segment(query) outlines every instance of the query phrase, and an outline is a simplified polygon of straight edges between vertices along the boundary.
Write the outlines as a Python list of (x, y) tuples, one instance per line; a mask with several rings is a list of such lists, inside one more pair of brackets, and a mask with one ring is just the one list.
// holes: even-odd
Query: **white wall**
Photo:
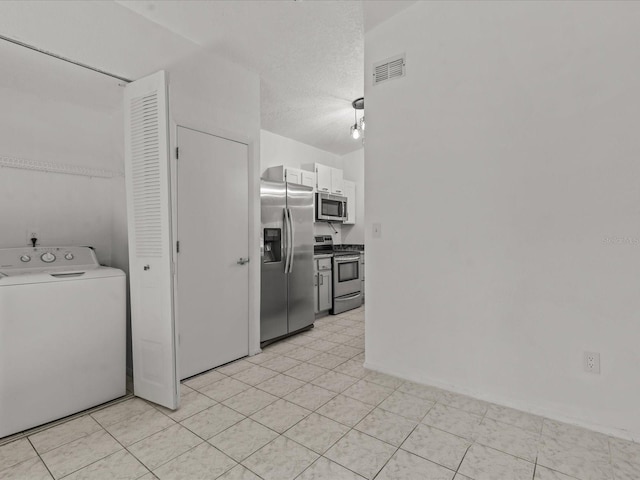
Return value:
[[(260, 135), (261, 139), (260, 153), (261, 175), (269, 167), (282, 165), (292, 168), (303, 168), (311, 171), (313, 162), (343, 169), (342, 157), (302, 143), (261, 129)], [(342, 233), (344, 227), (338, 223), (333, 223), (336, 232), (325, 222), (315, 222), (313, 232), (317, 235), (332, 235), (335, 244), (343, 244)]]
[(352, 225), (343, 225), (342, 230), (342, 239), (344, 244), (364, 244), (365, 208), (365, 194), (364, 149), (360, 149), (341, 157), (344, 171), (344, 177), (356, 183), (356, 223)]
[(265, 130), (261, 130), (261, 173), (271, 166), (285, 165), (286, 167), (301, 168), (304, 166), (310, 166), (314, 163), (318, 163), (338, 168), (343, 168), (341, 157), (331, 153), (286, 137), (281, 136)]
[[(0, 236), (0, 247), (16, 247), (27, 245), (27, 229), (36, 228), (40, 245), (90, 245), (95, 247), (99, 262), (112, 265), (111, 225), (112, 219), (112, 185), (116, 180), (3, 168), (0, 177), (0, 197), (2, 209)], [(43, 97), (36, 94), (0, 87), (0, 103), (5, 114), (0, 115), (0, 155), (25, 159), (106, 169), (118, 170), (114, 160), (111, 135), (115, 122), (122, 121), (111, 112), (58, 100), (52, 96)]]
[[(640, 385), (638, 381), (640, 312), (640, 229), (638, 202), (640, 198), (640, 137), (637, 132), (640, 95), (637, 82), (640, 4), (633, 2), (419, 2), (366, 34), (366, 73), (371, 71), (372, 63), (406, 51), (407, 77), (373, 87), (367, 82), (366, 204), (367, 218), (367, 366), (407, 378), (448, 387), (514, 407), (640, 439)], [(602, 374), (594, 375), (582, 372), (583, 351), (601, 352)], [(382, 224), (382, 239), (372, 239), (369, 228), (374, 221)]]

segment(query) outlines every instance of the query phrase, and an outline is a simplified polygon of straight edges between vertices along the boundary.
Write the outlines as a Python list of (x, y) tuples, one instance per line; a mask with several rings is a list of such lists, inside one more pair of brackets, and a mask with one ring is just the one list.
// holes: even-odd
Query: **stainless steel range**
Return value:
[(361, 290), (361, 263), (360, 265), (361, 252), (354, 250), (334, 250), (332, 236), (316, 236), (315, 240), (314, 251), (317, 254), (322, 252), (329, 253), (333, 253), (333, 267), (332, 271), (333, 283), (333, 307), (331, 313), (335, 315), (361, 306), (363, 302), (363, 293)]
[(363, 301), (363, 296), (361, 290), (360, 261), (361, 252), (355, 251), (334, 251), (333, 264), (333, 286), (334, 296), (332, 314), (338, 314), (356, 308), (362, 305)]

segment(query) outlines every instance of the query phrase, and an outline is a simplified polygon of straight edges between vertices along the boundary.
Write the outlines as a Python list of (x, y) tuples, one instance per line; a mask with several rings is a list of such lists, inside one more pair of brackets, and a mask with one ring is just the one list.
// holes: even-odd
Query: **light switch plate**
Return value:
[(382, 233), (381, 228), (381, 223), (373, 223), (372, 226), (372, 238), (381, 238)]

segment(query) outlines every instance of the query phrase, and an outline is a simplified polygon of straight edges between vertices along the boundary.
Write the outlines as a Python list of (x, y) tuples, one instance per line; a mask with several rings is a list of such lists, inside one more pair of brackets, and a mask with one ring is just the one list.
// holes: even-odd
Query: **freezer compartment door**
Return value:
[(262, 342), (285, 335), (288, 331), (287, 324), (287, 281), (285, 271), (288, 245), (286, 241), (288, 233), (285, 226), (286, 204), (286, 187), (284, 183), (262, 181), (261, 186), (261, 288), (260, 341)]
[(291, 257), (290, 272), (288, 276), (288, 331), (293, 332), (311, 325), (315, 320), (314, 305), (313, 229), (313, 190), (309, 187), (299, 185), (287, 184), (287, 206), (292, 227), (291, 244)]

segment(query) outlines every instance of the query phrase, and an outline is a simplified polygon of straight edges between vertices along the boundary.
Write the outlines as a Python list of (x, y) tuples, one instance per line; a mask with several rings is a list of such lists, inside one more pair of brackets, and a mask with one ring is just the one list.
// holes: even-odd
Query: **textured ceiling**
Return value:
[[(341, 155), (360, 148), (361, 144), (348, 136), (354, 113), (350, 101), (363, 95), (364, 32), (415, 2), (411, 1), (290, 1), (138, 1), (134, 2), (92, 1), (6, 1), (0, 1), (0, 33), (63, 56), (133, 79), (142, 77), (204, 48), (258, 73), (262, 80), (262, 128), (336, 154)], [(61, 63), (51, 67), (47, 83), (53, 86), (49, 89), (73, 97), (92, 98), (91, 82), (87, 79), (65, 83), (63, 70), (73, 68), (68, 64)], [(10, 73), (25, 66), (19, 58), (0, 51), (7, 72), (0, 85), (12, 84), (37, 90), (30, 77), (19, 78), (19, 73)], [(111, 96), (93, 99), (98, 109), (112, 101)]]
[(414, 2), (392, 1), (213, 1), (206, 2), (186, 1), (123, 1), (118, 3), (175, 33), (211, 51), (258, 73), (261, 78), (261, 121), (263, 129), (339, 155), (361, 148), (361, 142), (349, 138), (349, 128), (354, 120), (353, 100), (364, 95), (364, 39), (365, 23), (371, 28)]

